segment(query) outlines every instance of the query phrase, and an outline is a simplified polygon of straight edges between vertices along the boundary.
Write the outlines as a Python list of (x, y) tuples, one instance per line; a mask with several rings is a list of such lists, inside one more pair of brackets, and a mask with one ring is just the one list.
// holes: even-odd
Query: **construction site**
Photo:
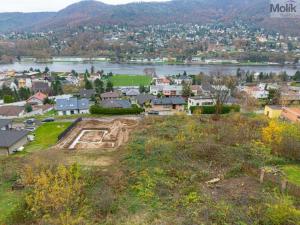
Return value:
[(132, 117), (128, 118), (117, 118), (85, 119), (77, 123), (75, 127), (71, 130), (57, 143), (56, 148), (61, 149), (69, 150), (73, 150), (98, 149), (110, 149), (112, 150), (117, 148), (128, 141), (130, 132), (138, 125), (139, 121), (139, 117)]

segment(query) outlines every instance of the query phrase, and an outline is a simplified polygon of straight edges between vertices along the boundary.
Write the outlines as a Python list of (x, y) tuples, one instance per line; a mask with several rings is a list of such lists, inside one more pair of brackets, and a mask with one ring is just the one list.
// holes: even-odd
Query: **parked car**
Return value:
[(47, 118), (41, 121), (45, 123), (50, 122), (54, 122), (56, 120), (53, 118)]
[(29, 118), (31, 119), (27, 119), (26, 121), (23, 122), (27, 125), (34, 125), (36, 122), (37, 121), (33, 118)]
[(36, 130), (36, 127), (30, 126), (26, 127), (25, 126), (25, 130), (32, 132)]

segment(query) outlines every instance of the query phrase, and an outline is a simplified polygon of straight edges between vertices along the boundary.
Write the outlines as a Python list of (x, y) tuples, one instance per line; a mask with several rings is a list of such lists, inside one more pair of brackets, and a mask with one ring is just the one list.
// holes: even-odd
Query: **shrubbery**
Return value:
[(90, 107), (90, 112), (91, 114), (114, 115), (119, 115), (136, 114), (141, 114), (144, 110), (141, 108), (136, 107), (128, 108), (104, 108), (100, 106), (96, 105), (94, 105)]
[[(190, 109), (192, 114), (197, 111), (199, 112), (200, 110), (201, 114), (215, 114), (216, 112), (216, 106), (191, 106)], [(223, 106), (222, 107), (221, 114), (227, 114), (233, 111), (234, 112), (240, 112), (240, 106), (238, 105), (225, 105)]]

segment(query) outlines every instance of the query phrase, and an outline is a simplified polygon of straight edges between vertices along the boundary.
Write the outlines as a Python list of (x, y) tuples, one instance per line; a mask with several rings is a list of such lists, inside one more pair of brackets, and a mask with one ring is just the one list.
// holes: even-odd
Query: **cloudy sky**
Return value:
[[(57, 11), (73, 3), (80, 1), (81, 0), (0, 0), (0, 12), (29, 12), (50, 11)], [(141, 0), (102, 0), (100, 1), (110, 4), (124, 4), (130, 2), (141, 2)], [(163, 1), (161, 0), (142, 0), (143, 1)]]

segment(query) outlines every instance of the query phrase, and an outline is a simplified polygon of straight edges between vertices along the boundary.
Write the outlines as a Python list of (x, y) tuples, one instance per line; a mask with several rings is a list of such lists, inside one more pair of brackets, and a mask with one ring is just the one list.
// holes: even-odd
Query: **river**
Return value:
[(141, 64), (117, 64), (106, 62), (95, 62), (91, 63), (79, 62), (61, 62), (45, 63), (23, 62), (17, 62), (13, 64), (0, 65), (0, 71), (4, 71), (11, 70), (20, 71), (29, 70), (29, 68), (39, 69), (43, 70), (47, 66), (51, 71), (60, 72), (69, 72), (73, 69), (78, 72), (83, 72), (87, 69), (90, 69), (92, 65), (94, 66), (96, 71), (100, 70), (104, 70), (105, 73), (111, 72), (115, 74), (128, 74), (137, 75), (144, 74), (144, 68), (155, 68), (157, 75), (172, 75), (181, 73), (181, 74), (185, 71), (189, 74), (198, 74), (199, 72), (203, 72), (207, 74), (213, 74), (218, 71), (225, 75), (232, 75), (236, 74), (237, 67), (245, 71), (256, 72), (262, 72), (266, 73), (273, 72), (277, 73), (285, 71), (290, 75), (294, 75), (297, 70), (300, 70), (300, 67), (284, 66), (278, 66), (274, 65), (264, 66), (259, 65), (251, 66), (225, 65), (167, 65), (155, 64), (151, 65)]

